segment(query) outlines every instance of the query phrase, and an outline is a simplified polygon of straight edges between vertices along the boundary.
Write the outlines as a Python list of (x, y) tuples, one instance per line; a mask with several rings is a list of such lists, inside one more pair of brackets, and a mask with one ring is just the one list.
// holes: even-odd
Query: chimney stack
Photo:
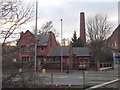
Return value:
[(85, 21), (84, 12), (81, 12), (80, 15), (80, 39), (82, 40), (83, 46), (86, 46), (86, 39), (85, 26)]

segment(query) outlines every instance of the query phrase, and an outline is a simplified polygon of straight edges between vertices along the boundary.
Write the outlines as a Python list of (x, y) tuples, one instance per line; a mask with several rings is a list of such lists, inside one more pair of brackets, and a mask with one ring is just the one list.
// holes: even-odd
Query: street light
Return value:
[(36, 72), (36, 62), (37, 50), (37, 45), (36, 41), (37, 29), (37, 21), (38, 9), (38, 0), (36, 0), (36, 14), (35, 27), (35, 36), (34, 34), (35, 40), (35, 50), (34, 63), (34, 71), (35, 73), (33, 73), (33, 84), (35, 84), (35, 78), (36, 80), (35, 76), (36, 74), (35, 75)]
[(62, 42), (62, 22), (63, 20), (61, 18), (61, 72), (63, 72), (63, 62), (62, 61), (63, 57), (63, 53)]
[(37, 50), (37, 48), (36, 38), (37, 32), (37, 20), (38, 8), (38, 0), (36, 0), (36, 14), (35, 27), (35, 55), (34, 68), (35, 73), (36, 71), (36, 62)]

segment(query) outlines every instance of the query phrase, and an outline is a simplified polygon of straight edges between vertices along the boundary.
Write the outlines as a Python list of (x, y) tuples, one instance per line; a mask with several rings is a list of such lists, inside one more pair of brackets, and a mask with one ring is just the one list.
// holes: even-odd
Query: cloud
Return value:
[(61, 0), (64, 2), (118, 2), (120, 0)]
[[(85, 19), (88, 20), (86, 19), (90, 16), (92, 16), (98, 13), (103, 13), (108, 15), (109, 19), (109, 21), (116, 24), (117, 16), (116, 18), (117, 14), (117, 2), (100, 2), (102, 1), (98, 2), (89, 2), (85, 1), (87, 2), (71, 1), (66, 2), (68, 1), (65, 2), (59, 5), (55, 5), (47, 7), (39, 7), (38, 18), (38, 28), (39, 28), (44, 24), (42, 23), (46, 23), (48, 21), (52, 20), (53, 22), (53, 24), (55, 28), (58, 32), (59, 34), (60, 32), (60, 20), (62, 17), (63, 21), (63, 38), (71, 38), (74, 30), (75, 28), (78, 33), (77, 34), (79, 37), (80, 19), (80, 12), (84, 11), (85, 13)], [(29, 22), (28, 27), (30, 28), (32, 27), (30, 26), (35, 24), (35, 21), (31, 22)]]

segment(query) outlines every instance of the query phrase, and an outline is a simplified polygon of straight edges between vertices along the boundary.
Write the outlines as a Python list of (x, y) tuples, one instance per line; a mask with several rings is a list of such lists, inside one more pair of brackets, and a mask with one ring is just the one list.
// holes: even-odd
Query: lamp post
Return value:
[(63, 58), (63, 54), (62, 41), (62, 32), (63, 34), (62, 29), (62, 22), (63, 20), (61, 18), (61, 72), (63, 72), (63, 61), (62, 63)]
[(34, 52), (35, 50), (34, 54), (35, 52), (34, 59), (34, 66), (33, 79), (33, 84), (35, 84), (36, 77), (35, 79), (35, 77), (36, 73), (35, 75), (36, 71), (36, 63), (37, 59), (36, 61), (37, 57), (36, 59), (37, 53), (37, 43), (36, 39), (37, 31), (37, 16), (38, 12), (37, 14), (38, 10), (38, 0), (34, 1), (36, 2), (36, 13), (35, 26), (35, 33), (34, 38), (35, 36), (35, 41), (34, 46), (35, 44), (35, 48)]
[(36, 14), (35, 27), (35, 56), (34, 60), (35, 58), (34, 65), (34, 70), (36, 73), (36, 61), (37, 57), (36, 59), (37, 53), (37, 45), (36, 41), (37, 29), (37, 20), (38, 14), (37, 16), (38, 12), (38, 0), (36, 0)]

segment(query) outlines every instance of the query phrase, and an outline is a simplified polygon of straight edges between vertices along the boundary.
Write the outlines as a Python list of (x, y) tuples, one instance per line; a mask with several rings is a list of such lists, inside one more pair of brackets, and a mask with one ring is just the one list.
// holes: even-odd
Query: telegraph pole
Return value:
[(38, 0), (36, 0), (36, 14), (35, 27), (35, 36), (34, 34), (35, 40), (35, 44), (34, 42), (35, 47), (35, 51), (34, 54), (35, 52), (34, 59), (34, 67), (33, 80), (33, 84), (35, 84), (36, 80), (35, 82), (36, 78), (36, 61), (37, 57), (36, 59), (37, 53), (37, 42), (36, 38), (37, 32), (37, 17), (38, 5)]
[(63, 72), (63, 61), (62, 63), (63, 58), (63, 54), (62, 41), (62, 35), (63, 31), (62, 33), (63, 30), (62, 29), (63, 25), (62, 27), (62, 22), (63, 20), (61, 18), (61, 72)]
[(34, 70), (36, 73), (36, 61), (37, 57), (36, 59), (37, 53), (37, 45), (36, 41), (37, 29), (37, 24), (38, 12), (38, 0), (36, 0), (36, 14), (35, 27), (35, 56), (34, 60), (35, 58), (34, 65)]

